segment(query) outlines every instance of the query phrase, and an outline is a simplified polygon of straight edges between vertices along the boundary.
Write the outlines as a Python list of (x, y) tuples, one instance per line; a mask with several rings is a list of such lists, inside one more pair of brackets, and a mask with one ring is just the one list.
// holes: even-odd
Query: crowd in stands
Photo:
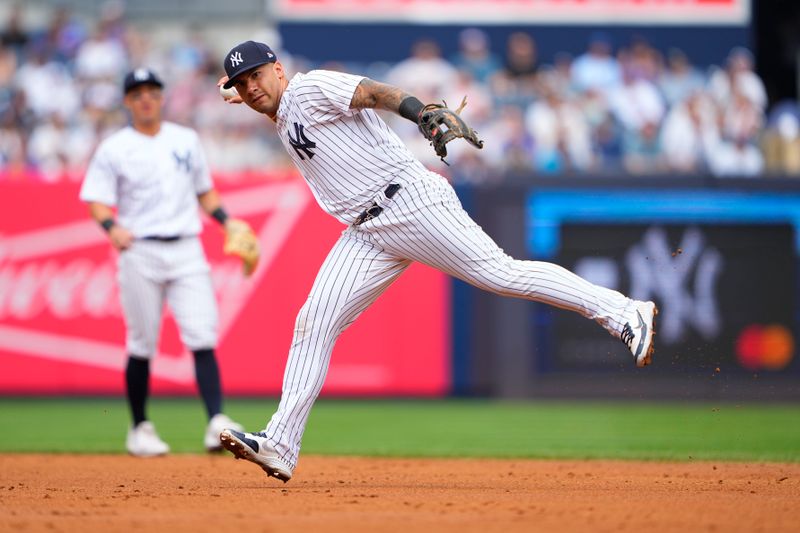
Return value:
[[(606, 34), (594, 33), (584, 53), (574, 57), (562, 52), (546, 64), (538, 55), (533, 33), (511, 33), (503, 50), (493, 50), (485, 33), (473, 27), (460, 32), (457, 55), (444, 58), (435, 40), (416, 41), (407, 59), (395, 64), (316, 64), (281, 50), (277, 53), (290, 72), (316, 68), (341, 69), (397, 85), (426, 102), (444, 100), (454, 108), (468, 95), (464, 117), (487, 143), (481, 152), (463, 143), (449, 144), (448, 168), (441, 163), (410, 121), (383, 114), (422, 161), (458, 181), (487, 182), (512, 174), (709, 174), (717, 176), (750, 176), (800, 173), (800, 110), (796, 102), (781, 102), (769, 108), (763, 82), (755, 72), (751, 53), (743, 48), (732, 49), (719, 68), (699, 69), (677, 48), (663, 53), (641, 39), (615, 47)], [(211, 165), (222, 179), (236, 180), (242, 174), (285, 169), (291, 165), (268, 120), (243, 108), (223, 103), (214, 85), (222, 73), (221, 61), (199, 29), (166, 47), (156, 47), (149, 36), (125, 20), (122, 4), (110, 3), (90, 26), (72, 15), (68, 9), (56, 8), (45, 28), (28, 28), (21, 3), (0, 28), (0, 176), (4, 179), (34, 175), (44, 181), (79, 180), (99, 140), (128, 122), (121, 104), (120, 80), (130, 68), (145, 66), (155, 69), (166, 82), (165, 118), (198, 129)]]

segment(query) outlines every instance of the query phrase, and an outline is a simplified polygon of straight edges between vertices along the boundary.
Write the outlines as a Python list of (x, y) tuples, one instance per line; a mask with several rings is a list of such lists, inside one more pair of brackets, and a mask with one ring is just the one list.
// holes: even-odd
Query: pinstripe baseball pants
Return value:
[(307, 300), (298, 315), (284, 377), (281, 401), (265, 431), (269, 441), (288, 463), (296, 466), (302, 437), (310, 410), (323, 385), (334, 345), (339, 335), (395, 281), (414, 260), (423, 263), (495, 294), (523, 298), (574, 311), (599, 323), (613, 335), (618, 337), (626, 316), (634, 307), (634, 302), (618, 292), (594, 285), (557, 265), (544, 262), (516, 260), (507, 255), (464, 211), (453, 188), (440, 176), (430, 173), (411, 183), (405, 184), (399, 193), (385, 203), (383, 213), (359, 226), (347, 228), (333, 247), (320, 269)]

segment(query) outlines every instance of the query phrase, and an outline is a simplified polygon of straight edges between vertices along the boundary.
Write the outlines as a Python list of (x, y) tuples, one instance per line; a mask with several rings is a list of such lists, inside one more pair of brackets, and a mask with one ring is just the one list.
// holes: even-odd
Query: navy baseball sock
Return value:
[(130, 354), (125, 372), (128, 404), (130, 408), (134, 427), (146, 419), (145, 410), (146, 402), (149, 392), (149, 359), (142, 359)]
[(202, 349), (193, 351), (195, 363), (195, 375), (200, 394), (205, 405), (209, 419), (222, 411), (222, 398), (219, 369), (213, 349)]

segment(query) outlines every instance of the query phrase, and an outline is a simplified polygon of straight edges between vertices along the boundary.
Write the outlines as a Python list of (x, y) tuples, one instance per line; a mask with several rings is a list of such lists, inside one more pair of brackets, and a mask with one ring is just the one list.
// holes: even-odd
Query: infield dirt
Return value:
[(304, 456), (293, 480), (286, 484), (265, 476), (255, 465), (226, 456), (177, 455), (149, 460), (110, 455), (56, 455), (0, 454), (0, 531), (146, 531), (150, 532), (213, 531), (262, 532), (443, 531), (447, 532), (608, 531), (709, 531), (716, 532), (795, 531), (800, 518), (800, 464), (707, 462), (656, 462), (453, 459), (395, 459)]

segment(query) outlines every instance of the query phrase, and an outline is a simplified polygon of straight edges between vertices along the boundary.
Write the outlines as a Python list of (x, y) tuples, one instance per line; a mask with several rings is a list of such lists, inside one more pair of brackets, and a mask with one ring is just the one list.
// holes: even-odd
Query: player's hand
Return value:
[(236, 92), (235, 88), (228, 89), (224, 89), (223, 86), (230, 78), (226, 75), (219, 79), (217, 85), (223, 98), (227, 103), (232, 104), (239, 104), (243, 103), (243, 99)]
[(132, 233), (125, 228), (119, 225), (113, 225), (108, 233), (109, 239), (116, 250), (124, 251), (130, 247), (134, 239)]

